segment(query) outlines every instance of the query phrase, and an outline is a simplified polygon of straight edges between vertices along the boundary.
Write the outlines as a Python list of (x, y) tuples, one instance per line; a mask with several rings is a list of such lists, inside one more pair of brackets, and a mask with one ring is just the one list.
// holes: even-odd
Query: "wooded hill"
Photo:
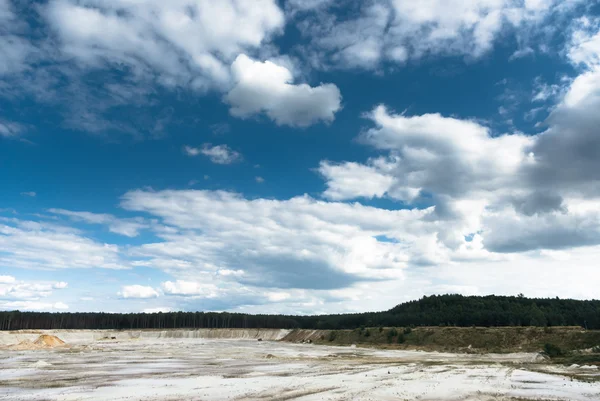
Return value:
[(583, 301), (554, 298), (542, 299), (526, 297), (441, 295), (424, 297), (418, 300), (400, 304), (388, 311), (367, 313), (308, 316), (264, 315), (252, 315), (236, 313), (196, 312), (175, 312), (150, 314), (140, 313), (117, 314), (101, 313), (52, 313), (9, 311), (0, 312), (0, 330), (39, 329), (157, 329), (180, 328), (279, 328), (328, 329), (332, 330), (365, 327), (454, 326), (461, 327), (475, 326), (486, 327), (515, 326), (579, 326), (589, 329), (600, 329), (600, 300)]

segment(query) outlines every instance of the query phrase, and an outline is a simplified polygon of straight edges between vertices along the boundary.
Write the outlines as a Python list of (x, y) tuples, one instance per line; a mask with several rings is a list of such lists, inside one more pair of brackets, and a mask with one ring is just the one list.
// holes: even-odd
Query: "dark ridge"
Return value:
[(522, 296), (489, 296), (435, 295), (397, 305), (388, 311), (364, 313), (311, 316), (256, 315), (222, 312), (174, 312), (149, 314), (141, 313), (55, 313), (8, 311), (0, 312), (0, 330), (41, 329), (159, 329), (182, 328), (220, 328), (347, 329), (381, 326), (389, 327), (444, 326), (466, 327), (470, 326), (491, 327), (516, 326), (580, 326), (587, 329), (600, 329), (600, 300), (579, 300), (552, 298), (526, 298)]

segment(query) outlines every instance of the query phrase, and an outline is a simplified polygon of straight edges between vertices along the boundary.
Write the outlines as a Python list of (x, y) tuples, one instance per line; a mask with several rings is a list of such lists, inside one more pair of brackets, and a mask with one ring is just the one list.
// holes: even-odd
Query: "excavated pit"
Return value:
[[(286, 330), (207, 330), (143, 330), (121, 331), (83, 330), (0, 332), (0, 398), (4, 400), (215, 400), (424, 400), (451, 401), (462, 400), (501, 401), (548, 400), (577, 401), (600, 400), (600, 384), (596, 381), (599, 371), (589, 366), (565, 366), (549, 365), (536, 353), (490, 354), (468, 354), (338, 347), (283, 341), (291, 333)], [(30, 349), (14, 349), (24, 342), (35, 346)], [(306, 341), (319, 333), (314, 333), (305, 338), (294, 337), (293, 341)]]

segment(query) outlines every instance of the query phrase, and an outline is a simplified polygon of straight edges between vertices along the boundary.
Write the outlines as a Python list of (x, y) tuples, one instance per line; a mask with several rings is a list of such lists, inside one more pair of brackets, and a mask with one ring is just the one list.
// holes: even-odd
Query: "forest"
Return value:
[(195, 312), (141, 313), (65, 313), (0, 311), (0, 330), (39, 329), (159, 329), (182, 328), (252, 328), (353, 329), (361, 327), (382, 327), (452, 326), (463, 327), (473, 326), (488, 327), (513, 326), (580, 326), (587, 329), (600, 329), (600, 300), (579, 300), (552, 298), (527, 298), (523, 296), (493, 296), (432, 295), (398, 305), (387, 311), (363, 313), (308, 316), (268, 315), (257, 315), (223, 312)]

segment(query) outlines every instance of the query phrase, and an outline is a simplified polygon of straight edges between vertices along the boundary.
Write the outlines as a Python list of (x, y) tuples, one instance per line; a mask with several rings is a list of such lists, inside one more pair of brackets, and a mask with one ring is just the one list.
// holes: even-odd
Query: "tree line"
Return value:
[(306, 316), (272, 315), (257, 315), (223, 312), (192, 312), (142, 313), (61, 313), (6, 311), (0, 312), (0, 330), (39, 329), (132, 329), (215, 328), (349, 329), (367, 327), (456, 326), (460, 327), (475, 326), (489, 327), (512, 326), (580, 326), (587, 329), (600, 329), (600, 300), (584, 301), (554, 298), (528, 298), (521, 296), (487, 296), (435, 295), (400, 304), (387, 311), (379, 312)]

